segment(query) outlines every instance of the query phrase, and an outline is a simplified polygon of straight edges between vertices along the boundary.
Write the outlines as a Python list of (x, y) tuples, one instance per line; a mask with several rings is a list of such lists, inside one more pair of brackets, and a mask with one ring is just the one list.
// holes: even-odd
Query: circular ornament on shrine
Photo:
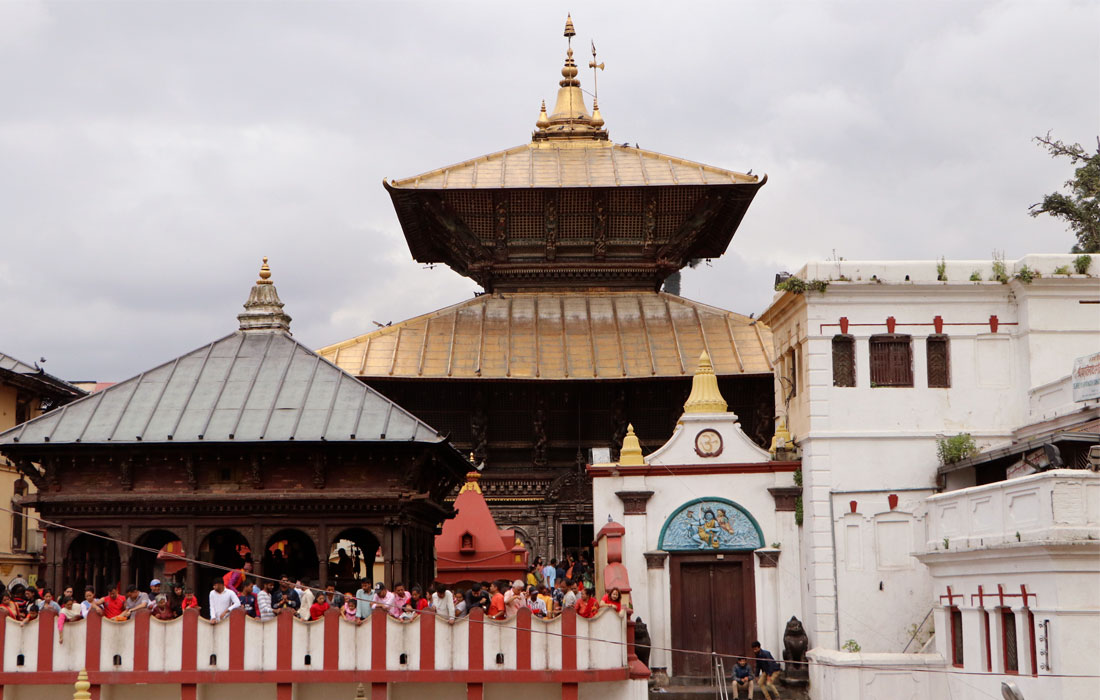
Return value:
[(704, 429), (697, 434), (695, 438), (694, 445), (695, 451), (698, 456), (705, 458), (717, 457), (722, 453), (723, 443), (721, 436), (718, 432), (712, 429)]

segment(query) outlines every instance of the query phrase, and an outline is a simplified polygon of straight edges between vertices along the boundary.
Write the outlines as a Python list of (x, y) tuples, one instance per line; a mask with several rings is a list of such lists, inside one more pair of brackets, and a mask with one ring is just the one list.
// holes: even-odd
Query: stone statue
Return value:
[(809, 647), (808, 638), (802, 622), (793, 615), (787, 623), (783, 639), (784, 648), (782, 656), (786, 664), (786, 676), (803, 677), (808, 676), (808, 670), (806, 664), (806, 653)]
[(635, 633), (634, 637), (635, 643), (635, 653), (639, 660), (647, 667), (649, 667), (652, 640), (648, 631), (648, 627), (639, 616), (635, 618)]

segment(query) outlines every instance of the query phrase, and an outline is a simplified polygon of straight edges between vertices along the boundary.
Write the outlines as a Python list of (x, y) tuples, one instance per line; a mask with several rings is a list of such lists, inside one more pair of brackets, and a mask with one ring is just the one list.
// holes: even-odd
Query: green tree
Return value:
[(1053, 158), (1067, 157), (1075, 167), (1074, 177), (1065, 183), (1070, 193), (1055, 192), (1044, 196), (1042, 202), (1031, 205), (1029, 209), (1032, 217), (1047, 214), (1064, 221), (1077, 238), (1077, 242), (1070, 251), (1074, 253), (1100, 253), (1100, 137), (1097, 138), (1097, 153), (1090, 154), (1079, 144), (1066, 145), (1061, 140), (1052, 140), (1049, 131), (1045, 137), (1035, 137), (1035, 141), (1048, 150)]

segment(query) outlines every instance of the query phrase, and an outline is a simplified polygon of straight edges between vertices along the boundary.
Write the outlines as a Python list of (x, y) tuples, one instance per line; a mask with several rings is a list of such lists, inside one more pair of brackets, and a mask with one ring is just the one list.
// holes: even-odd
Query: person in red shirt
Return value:
[(590, 594), (589, 589), (582, 586), (579, 591), (579, 596), (574, 607), (578, 615), (585, 618), (592, 618), (596, 613), (599, 606), (595, 598)]
[(310, 620), (313, 621), (321, 619), (330, 606), (327, 601), (324, 592), (320, 592), (311, 606), (309, 610), (310, 614)]
[(196, 595), (195, 597), (192, 590), (189, 587), (184, 589), (184, 595), (181, 601), (181, 611), (190, 608), (199, 608), (199, 602)]
[(495, 581), (490, 583), (489, 589), (490, 595), (490, 606), (487, 614), (490, 619), (504, 619), (505, 615), (505, 607), (504, 596), (500, 589), (498, 582)]
[(418, 585), (414, 585), (411, 590), (411, 596), (410, 603), (412, 606), (414, 612), (418, 613), (430, 607), (430, 600), (423, 595), (421, 587)]
[(605, 594), (600, 602), (600, 607), (613, 607), (617, 612), (621, 612), (622, 606), (622, 596), (621, 591), (617, 588), (613, 588)]
[(110, 620), (122, 620), (126, 619), (125, 610), (125, 605), (126, 597), (119, 594), (119, 589), (117, 584), (110, 587), (108, 595), (101, 600), (104, 617)]

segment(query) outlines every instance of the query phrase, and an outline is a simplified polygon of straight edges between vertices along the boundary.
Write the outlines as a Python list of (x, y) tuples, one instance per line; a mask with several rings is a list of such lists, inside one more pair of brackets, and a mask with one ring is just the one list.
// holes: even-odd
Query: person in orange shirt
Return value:
[(490, 606), (487, 614), (490, 619), (504, 619), (505, 615), (505, 605), (504, 596), (500, 589), (499, 582), (494, 581), (490, 583), (489, 591), (490, 593)]

